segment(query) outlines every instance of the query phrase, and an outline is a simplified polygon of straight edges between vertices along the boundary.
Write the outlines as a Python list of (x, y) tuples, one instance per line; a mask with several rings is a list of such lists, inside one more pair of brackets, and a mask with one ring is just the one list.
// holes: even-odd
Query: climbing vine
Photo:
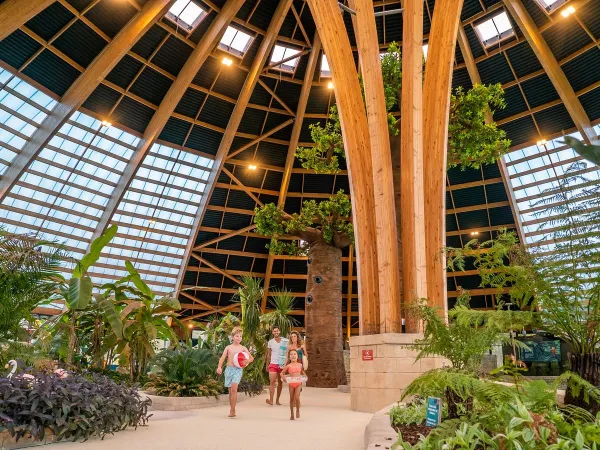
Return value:
[[(496, 123), (486, 123), (486, 114), (505, 108), (504, 92), (500, 84), (486, 85), (475, 84), (473, 88), (465, 92), (462, 87), (454, 89), (450, 97), (449, 127), (448, 134), (448, 167), (478, 168), (483, 164), (492, 163), (508, 151), (510, 144), (503, 130), (497, 128)], [(338, 173), (340, 158), (345, 158), (345, 153), (338, 110), (336, 105), (331, 107), (326, 124), (316, 123), (310, 125), (311, 138), (315, 145), (311, 147), (299, 147), (295, 153), (304, 168), (314, 170), (318, 173), (333, 174)], [(394, 41), (380, 59), (381, 64), (390, 135), (397, 136), (399, 131), (398, 121), (391, 112), (401, 102), (402, 72), (402, 62), (400, 49)], [(362, 80), (359, 76), (360, 85), (362, 91)]]

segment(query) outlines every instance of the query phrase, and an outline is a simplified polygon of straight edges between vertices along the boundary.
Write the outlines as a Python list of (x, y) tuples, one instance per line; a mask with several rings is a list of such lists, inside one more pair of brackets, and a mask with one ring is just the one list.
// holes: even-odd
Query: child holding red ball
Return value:
[(229, 392), (230, 412), (228, 417), (232, 418), (236, 417), (237, 389), (242, 377), (243, 369), (245, 367), (255, 359), (253, 357), (245, 346), (241, 345), (242, 335), (242, 327), (235, 327), (232, 331), (231, 337), (234, 342), (226, 347), (218, 363), (217, 374), (222, 375), (222, 366), (227, 356), (227, 366), (225, 370), (225, 387), (229, 388)]

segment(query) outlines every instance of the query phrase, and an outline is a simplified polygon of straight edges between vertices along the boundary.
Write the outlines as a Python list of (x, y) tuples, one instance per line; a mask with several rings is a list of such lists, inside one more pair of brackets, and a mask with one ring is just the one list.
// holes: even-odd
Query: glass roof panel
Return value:
[(185, 26), (188, 30), (192, 30), (200, 21), (207, 12), (193, 1), (189, 0), (177, 0), (169, 10), (166, 17), (177, 23)]
[[(270, 61), (271, 64), (276, 63), (297, 54), (301, 53), (301, 50), (291, 48), (276, 44), (274, 47), (272, 55)], [(277, 69), (288, 70), (293, 71), (296, 67), (300, 58), (295, 58), (277, 66), (273, 69)]]
[(150, 286), (157, 291), (167, 291), (175, 289), (175, 284), (185, 250), (205, 187), (205, 181), (212, 167), (213, 161), (197, 154), (163, 145), (155, 144), (143, 161), (134, 179), (119, 205), (111, 223), (119, 225), (119, 235), (105, 249), (105, 253), (98, 263), (103, 266), (102, 273), (106, 278), (120, 278), (125, 259), (131, 261)]
[[(551, 221), (558, 214), (556, 208), (561, 205), (561, 199), (570, 198), (569, 208), (577, 214), (585, 214), (585, 207), (590, 195), (596, 195), (588, 188), (600, 183), (600, 167), (584, 160), (563, 143), (563, 136), (552, 140), (539, 142), (535, 145), (511, 152), (504, 156), (524, 229), (526, 244), (536, 248), (538, 242), (547, 242), (548, 230), (554, 228)], [(569, 135), (581, 140), (581, 135), (577, 132)], [(543, 244), (540, 248), (554, 248), (553, 244)], [(600, 126), (596, 126), (596, 130), (600, 134)]]
[(247, 50), (252, 39), (252, 36), (238, 29), (229, 25), (220, 41), (219, 47), (224, 50), (229, 52), (237, 56), (243, 56)]
[(495, 14), (487, 19), (475, 25), (475, 29), (483, 45), (486, 47), (493, 45), (506, 38), (514, 35), (514, 30), (506, 12), (502, 11), (499, 13)]
[(331, 76), (331, 73), (327, 58), (325, 54), (322, 55), (321, 64), (321, 76), (325, 76), (326, 77)]

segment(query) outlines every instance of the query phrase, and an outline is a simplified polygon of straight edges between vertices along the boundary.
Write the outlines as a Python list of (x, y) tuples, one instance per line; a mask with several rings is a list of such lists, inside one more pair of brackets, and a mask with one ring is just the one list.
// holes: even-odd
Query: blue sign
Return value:
[(425, 425), (429, 427), (434, 427), (438, 426), (441, 422), (441, 399), (433, 397), (428, 397), (427, 404), (426, 421)]

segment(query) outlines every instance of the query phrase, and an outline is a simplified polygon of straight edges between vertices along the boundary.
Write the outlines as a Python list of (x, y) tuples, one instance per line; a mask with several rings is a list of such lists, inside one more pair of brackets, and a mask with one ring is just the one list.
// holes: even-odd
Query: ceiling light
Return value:
[(335, 87), (334, 86), (333, 82), (329, 81), (331, 82), (328, 82), (327, 88), (331, 90)]
[(109, 128), (112, 124), (108, 121), (107, 120), (103, 120), (101, 123), (101, 126)]
[(150, 219), (148, 223), (150, 224), (148, 225), (152, 225), (156, 223), (157, 222), (153, 219)]
[(188, 323), (188, 326), (190, 329), (195, 327), (194, 326), (191, 322), (189, 325)]
[(479, 235), (479, 232), (477, 231), (473, 231), (469, 234), (471, 234), (471, 236), (475, 236)]
[(222, 61), (223, 64), (227, 66), (231, 66), (232, 64), (232, 60), (230, 58), (226, 57), (224, 57)]
[(537, 142), (537, 146), (539, 146), (546, 145), (547, 141), (544, 139), (541, 140)]
[(249, 170), (256, 170), (257, 168), (257, 166), (253, 164), (251, 164), (248, 166)]
[(561, 11), (561, 15), (566, 18), (567, 17), (574, 13), (575, 13), (576, 10), (575, 10), (574, 6), (570, 5)]

